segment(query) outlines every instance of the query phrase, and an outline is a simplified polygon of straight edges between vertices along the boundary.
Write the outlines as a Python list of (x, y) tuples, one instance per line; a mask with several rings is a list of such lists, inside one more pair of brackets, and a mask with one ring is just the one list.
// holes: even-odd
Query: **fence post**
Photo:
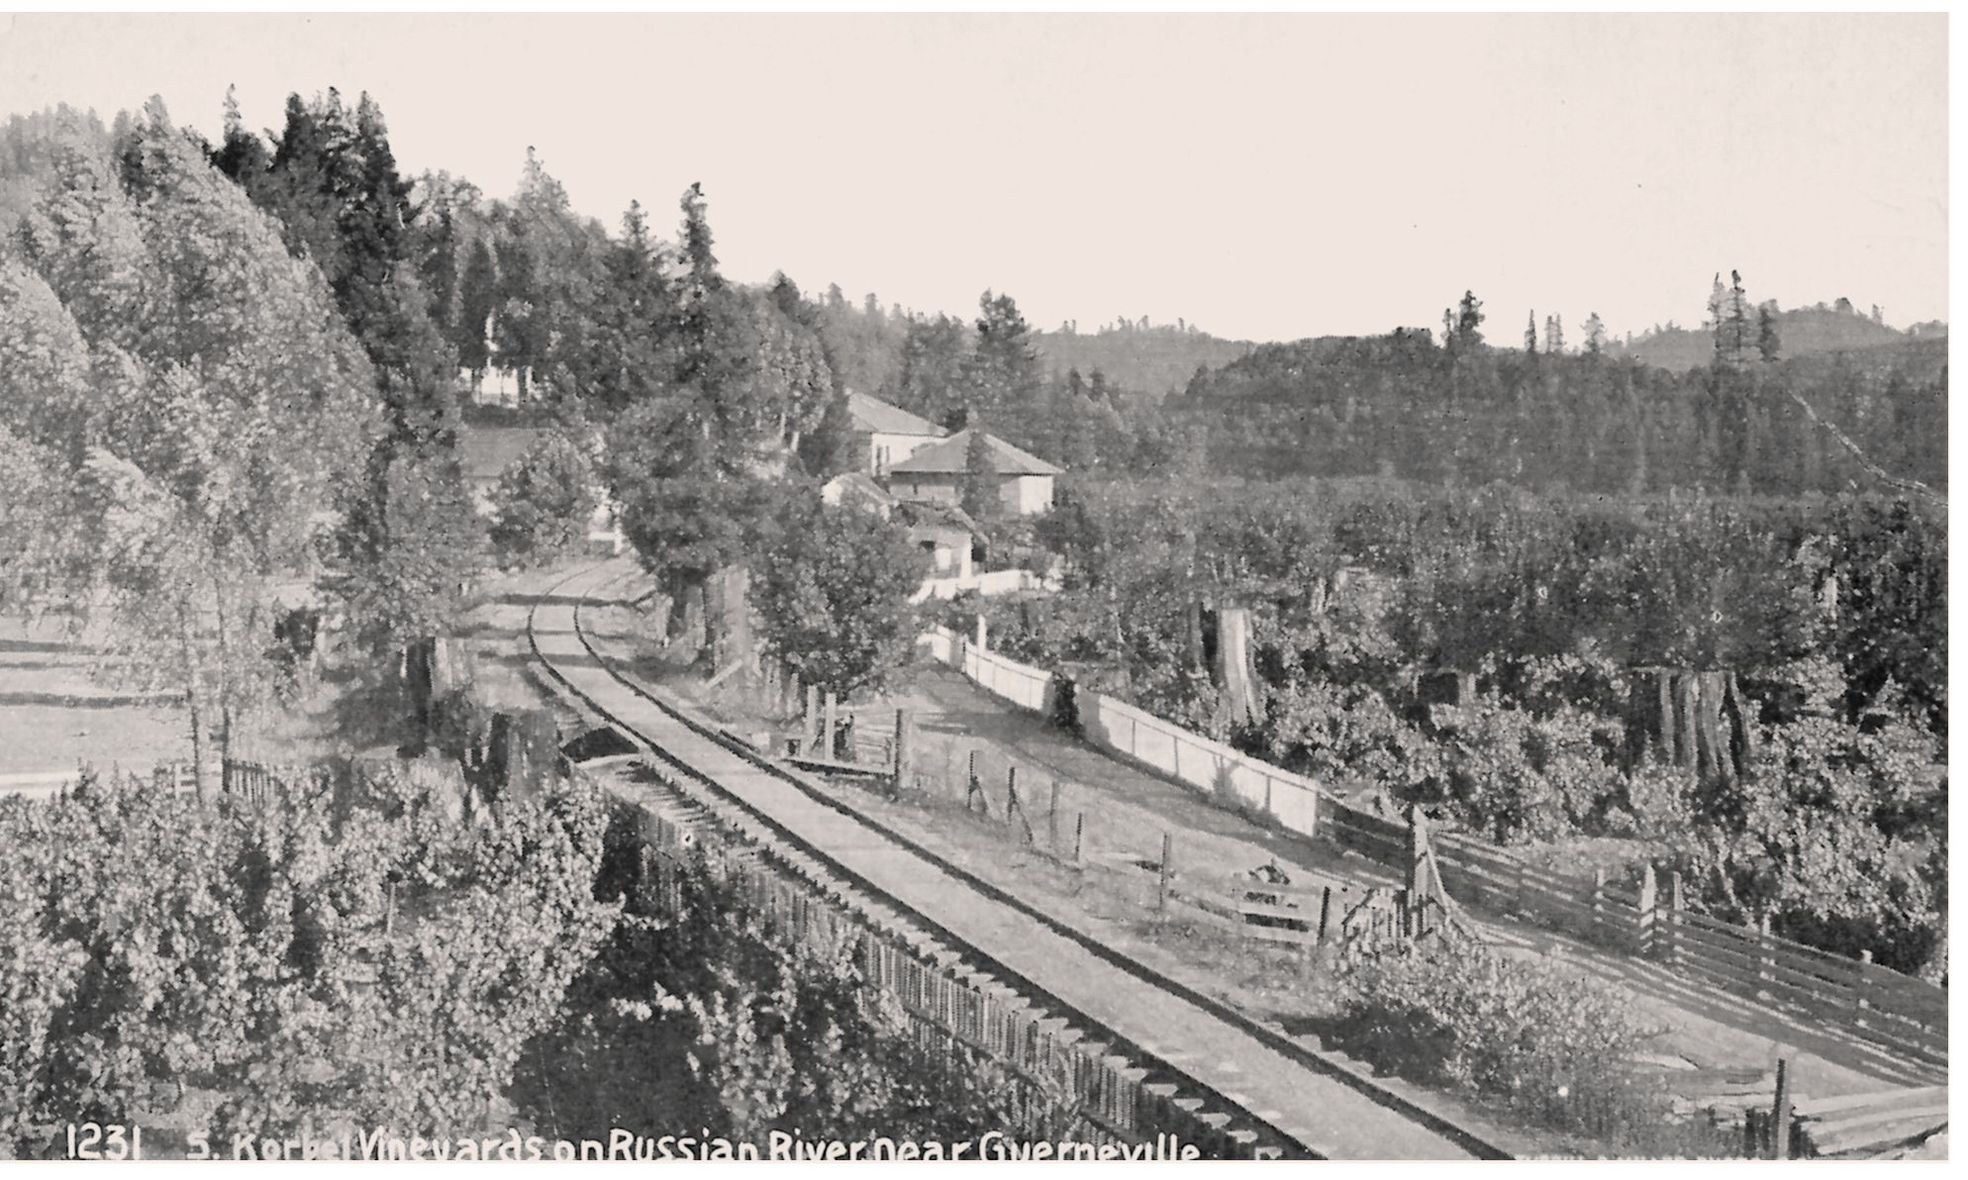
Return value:
[(1636, 952), (1644, 957), (1654, 952), (1654, 932), (1656, 923), (1657, 887), (1655, 871), (1650, 861), (1644, 867), (1639, 891), (1636, 934)]
[(1665, 943), (1663, 959), (1671, 969), (1678, 968), (1680, 956), (1680, 936), (1681, 914), (1684, 904), (1682, 877), (1678, 870), (1670, 870), (1668, 880), (1668, 900), (1666, 921), (1657, 932), (1663, 934)]
[(1866, 1023), (1865, 1013), (1870, 1009), (1869, 990), (1873, 953), (1869, 948), (1860, 951), (1854, 986), (1854, 1007), (1857, 1014), (1856, 1022), (1862, 1026)]
[(980, 612), (976, 617), (974, 648), (981, 654), (988, 651), (988, 630), (986, 617)]
[(1166, 910), (1172, 867), (1173, 840), (1170, 832), (1165, 830), (1163, 837), (1161, 861), (1158, 867), (1158, 910)]
[[(1757, 976), (1760, 982), (1772, 979), (1771, 969), (1774, 965), (1774, 947), (1771, 935), (1771, 919), (1767, 913), (1760, 917), (1756, 930), (1758, 967)], [(1761, 988), (1758, 995), (1762, 994)]]
[(829, 691), (825, 694), (824, 713), (824, 735), (822, 745), (822, 757), (829, 762), (837, 761), (836, 734), (838, 701), (835, 693)]
[(1076, 865), (1081, 863), (1082, 856), (1084, 825), (1084, 812), (1078, 812), (1076, 816), (1073, 852), (1073, 861)]
[(1604, 932), (1606, 871), (1603, 866), (1595, 866), (1591, 900), (1591, 937), (1594, 942), (1604, 945)]
[(1060, 782), (1056, 775), (1052, 777), (1047, 821), (1048, 825), (1048, 851), (1056, 857), (1058, 850), (1058, 835), (1057, 820), (1060, 792)]
[(895, 732), (893, 756), (893, 772), (892, 793), (899, 795), (903, 789), (910, 766), (912, 723), (912, 718), (909, 710), (898, 708), (895, 715)]
[(805, 691), (804, 729), (800, 744), (799, 753), (804, 756), (812, 756), (818, 736), (819, 716), (819, 689), (817, 685), (808, 684)]
[(1776, 1081), (1775, 1096), (1772, 1111), (1772, 1158), (1780, 1160), (1788, 1159), (1790, 1155), (1791, 1111), (1791, 1089), (1787, 1059), (1779, 1057), (1776, 1064)]

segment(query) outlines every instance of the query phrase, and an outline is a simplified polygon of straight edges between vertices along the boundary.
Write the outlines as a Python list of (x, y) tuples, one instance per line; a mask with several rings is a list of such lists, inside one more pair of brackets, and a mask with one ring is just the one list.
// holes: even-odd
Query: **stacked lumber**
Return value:
[(1946, 1085), (1918, 1088), (1899, 1088), (1878, 1092), (1813, 1100), (1799, 1099), (1795, 1103), (1798, 1131), (1816, 1155), (1849, 1159), (1899, 1157), (1948, 1130), (1947, 1089)]

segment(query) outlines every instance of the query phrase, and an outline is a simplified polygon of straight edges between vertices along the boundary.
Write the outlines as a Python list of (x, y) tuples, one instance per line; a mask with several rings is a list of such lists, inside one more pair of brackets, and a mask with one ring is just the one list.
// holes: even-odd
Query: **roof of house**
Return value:
[[(891, 474), (961, 474), (967, 470), (967, 454), (973, 430), (963, 430), (940, 442), (926, 446), (890, 468)], [(1001, 475), (1058, 475), (1063, 470), (993, 435), (984, 432), (983, 437), (992, 470)]]
[(836, 476), (823, 485), (823, 490), (834, 489), (843, 503), (861, 501), (885, 507), (895, 505), (895, 498), (872, 477), (865, 472), (855, 471)]
[(848, 390), (846, 394), (849, 412), (858, 430), (882, 433), (920, 435), (940, 437), (948, 433), (933, 423), (901, 408), (858, 391)]
[(896, 503), (894, 515), (905, 525), (923, 527), (942, 527), (965, 531), (975, 537), (988, 541), (988, 537), (975, 520), (958, 506), (937, 503), (904, 500)]

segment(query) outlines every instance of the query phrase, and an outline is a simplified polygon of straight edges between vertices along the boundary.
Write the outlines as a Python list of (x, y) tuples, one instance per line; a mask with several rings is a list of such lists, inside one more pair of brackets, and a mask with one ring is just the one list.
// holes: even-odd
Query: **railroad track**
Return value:
[(972, 977), (1010, 989), (1026, 1006), (1070, 1022), (1127, 1059), (1176, 1104), (1259, 1155), (1307, 1158), (1510, 1158), (1491, 1136), (1462, 1127), (1314, 1054), (1272, 1026), (1266, 1026), (1106, 948), (851, 808), (800, 775), (724, 736), (714, 726), (636, 682), (596, 646), (583, 625), (583, 611), (596, 591), (613, 580), (605, 563), (573, 573), (529, 609), (527, 631), (533, 654), (559, 689), (677, 772), (693, 813), (707, 813), (852, 907), (952, 951)]

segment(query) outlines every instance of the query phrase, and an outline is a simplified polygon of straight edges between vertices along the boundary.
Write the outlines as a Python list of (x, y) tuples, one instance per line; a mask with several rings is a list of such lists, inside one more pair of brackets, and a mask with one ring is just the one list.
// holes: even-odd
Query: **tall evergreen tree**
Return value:
[(499, 301), (499, 278), (490, 239), (484, 235), (474, 238), (460, 279), (457, 316), (452, 326), (452, 339), (458, 351), (459, 364), (477, 373), (485, 370), (491, 359), (489, 344), (492, 328), (491, 322)]
[(1455, 328), (1455, 338), (1458, 348), (1472, 349), (1484, 343), (1480, 328), (1485, 317), (1482, 311), (1482, 302), (1470, 291), (1466, 291), (1458, 307)]
[(1605, 338), (1605, 331), (1603, 322), (1595, 310), (1590, 313), (1585, 324), (1586, 336), (1585, 346), (1587, 354), (1596, 357), (1603, 353)]
[(1780, 358), (1781, 344), (1775, 314), (1769, 305), (1765, 304), (1758, 309), (1757, 347), (1762, 360), (1768, 363), (1775, 363)]
[(976, 345), (964, 369), (964, 407), (966, 421), (987, 416), (1002, 430), (1017, 441), (1028, 441), (1037, 433), (1043, 413), (1043, 380), (1040, 359), (1031, 342), (1031, 331), (1011, 296), (986, 291), (980, 299), (980, 315), (976, 323)]
[(973, 418), (965, 452), (965, 468), (960, 485), (960, 508), (981, 524), (998, 518), (1001, 503), (998, 488), (998, 479), (982, 420)]

